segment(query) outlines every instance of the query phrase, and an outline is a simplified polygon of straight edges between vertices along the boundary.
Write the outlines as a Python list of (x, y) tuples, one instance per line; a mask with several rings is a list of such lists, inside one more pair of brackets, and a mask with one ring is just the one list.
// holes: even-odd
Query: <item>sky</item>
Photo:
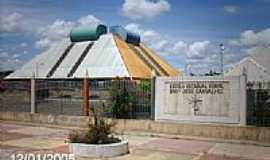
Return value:
[(208, 72), (211, 70), (220, 72), (220, 43), (224, 44), (225, 48), (224, 53), (224, 65), (226, 69), (253, 52), (255, 48), (264, 47), (270, 47), (270, 0), (179, 0), (75, 0), (77, 1), (67, 0), (0, 0), (0, 70), (12, 70), (17, 69), (35, 56), (50, 48), (51, 44), (57, 43), (61, 40), (67, 38), (71, 29), (76, 26), (102, 23), (109, 26), (116, 25), (121, 25), (127, 29), (140, 34), (142, 40), (146, 45), (154, 50), (163, 58), (176, 68), (182, 70), (199, 74)]

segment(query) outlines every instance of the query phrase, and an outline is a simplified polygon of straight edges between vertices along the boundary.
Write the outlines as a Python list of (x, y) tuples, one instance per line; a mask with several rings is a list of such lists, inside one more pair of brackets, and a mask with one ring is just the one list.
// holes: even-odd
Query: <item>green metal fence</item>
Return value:
[(114, 80), (94, 80), (90, 81), (90, 98), (92, 101), (96, 101), (96, 103), (91, 103), (90, 106), (95, 107), (97, 106), (105, 108), (106, 115), (110, 117), (121, 118), (141, 118), (146, 119), (150, 118), (151, 114), (151, 84), (149, 80), (137, 80), (119, 79)]
[(36, 112), (39, 113), (57, 114), (74, 115), (83, 115), (82, 108), (82, 81), (80, 80), (36, 80), (35, 83), (36, 106)]
[(5, 111), (18, 112), (30, 112), (30, 81), (2, 81), (1, 79), (0, 84), (0, 111), (7, 112)]
[(249, 82), (247, 85), (247, 124), (249, 125), (266, 126), (270, 126), (270, 82)]
[[(149, 119), (151, 115), (151, 92), (150, 81), (146, 80), (140, 80), (118, 79), (114, 80), (108, 79), (103, 80), (89, 80), (89, 91), (90, 107), (96, 107), (103, 108), (106, 116), (118, 118), (138, 118)], [(83, 86), (83, 80), (35, 80), (35, 104), (37, 113), (59, 114), (72, 115), (83, 115), (83, 98), (82, 94)], [(0, 111), (25, 112), (30, 112), (31, 100), (30, 96), (31, 88), (30, 80), (19, 80), (15, 81), (1, 81), (0, 88)], [(121, 110), (125, 108), (128, 110)]]

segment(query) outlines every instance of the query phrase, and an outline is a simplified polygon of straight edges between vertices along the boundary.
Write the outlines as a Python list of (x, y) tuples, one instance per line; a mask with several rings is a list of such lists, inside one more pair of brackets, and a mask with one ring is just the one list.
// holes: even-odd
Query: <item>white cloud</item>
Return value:
[(125, 0), (124, 4), (122, 5), (122, 9), (123, 15), (129, 18), (134, 19), (152, 18), (157, 16), (161, 14), (163, 12), (169, 11), (170, 9), (170, 4), (165, 0), (152, 1), (148, 0)]
[(146, 43), (148, 46), (163, 55), (180, 55), (178, 54), (186, 55), (187, 58), (192, 59), (203, 59), (206, 55), (208, 51), (210, 45), (210, 41), (200, 41), (194, 42), (189, 44), (185, 42), (180, 40), (175, 42), (164, 38), (157, 32), (153, 30), (149, 29), (144, 29), (138, 24), (132, 23), (125, 26), (126, 29), (140, 34), (142, 38), (142, 42)]
[(219, 60), (219, 55), (217, 51), (217, 47), (211, 42), (206, 40), (204, 41), (196, 41), (191, 43), (181, 42), (181, 41), (175, 45), (178, 49), (178, 53), (184, 53), (185, 57), (181, 57), (185, 59), (184, 63), (189, 66), (189, 69), (186, 71), (189, 73), (193, 72), (191, 73), (199, 74), (206, 73), (210, 70), (218, 72), (219, 70), (219, 64), (218, 66)]
[(190, 58), (197, 59), (201, 59), (205, 58), (205, 57), (207, 53), (207, 47), (209, 46), (210, 42), (208, 41), (202, 41), (200, 42), (195, 42), (189, 45), (187, 53), (187, 56)]
[(261, 31), (247, 30), (240, 33), (239, 38), (228, 40), (228, 47), (230, 48), (228, 52), (224, 56), (224, 61), (228, 67), (235, 63), (236, 63), (246, 56), (248, 56), (253, 53), (257, 50), (261, 48), (270, 47), (270, 28), (266, 28), (268, 29), (261, 30)]
[(79, 20), (75, 22), (62, 20), (58, 19), (57, 20), (53, 22), (53, 24), (47, 26), (39, 30), (38, 35), (38, 36), (42, 37), (37, 41), (36, 40), (35, 46), (40, 49), (44, 49), (50, 47), (50, 45), (58, 41), (68, 38), (70, 32), (72, 28), (76, 26), (87, 25), (91, 25), (101, 23), (101, 20), (92, 15), (88, 15), (80, 18), (79, 19)]
[(29, 53), (27, 52), (29, 51), (24, 50), (22, 54), (24, 54), (24, 55)]
[(101, 20), (96, 17), (92, 15), (86, 15), (88, 16), (81, 17), (78, 21), (79, 25), (93, 25), (102, 23)]
[(186, 42), (182, 41), (179, 41), (175, 43), (173, 47), (173, 49), (174, 53), (187, 53), (188, 48), (188, 44)]
[(159, 51), (163, 51), (167, 49), (164, 48), (168, 47), (169, 44), (170, 46), (170, 42), (167, 40), (163, 39), (161, 35), (155, 31), (150, 29), (146, 29), (142, 28), (139, 24), (131, 23), (129, 24), (127, 24), (124, 28), (132, 32), (138, 33), (141, 37), (142, 41), (143, 42), (150, 46), (152, 48)]
[(26, 54), (28, 54), (28, 44), (26, 43), (16, 43), (12, 44), (6, 45), (1, 45), (0, 52), (0, 70), (14, 70), (22, 66), (26, 59), (27, 59)]
[(0, 70), (12, 70), (16, 69), (22, 65), (24, 63), (19, 59), (17, 58), (21, 55), (17, 54), (13, 54), (13, 55), (6, 52), (1, 52), (0, 55)]
[(164, 50), (164, 48), (169, 48), (170, 46), (170, 42), (168, 40), (162, 39), (158, 41), (156, 45), (156, 48), (159, 48)]
[(24, 48), (28, 46), (28, 44), (24, 42), (23, 41), (20, 45), (20, 47)]
[(142, 40), (143, 42), (151, 48), (155, 50), (161, 54), (164, 55), (172, 54), (173, 52), (172, 48), (174, 44), (174, 43), (163, 37), (157, 32), (153, 30), (142, 30), (140, 36), (141, 34)]
[(226, 7), (225, 5), (223, 9), (227, 12), (230, 13), (236, 13), (238, 11), (238, 7), (233, 5), (226, 5)]
[(38, 48), (44, 48), (49, 47), (52, 43), (63, 39), (68, 37), (68, 35), (70, 31), (74, 25), (74, 23), (73, 22), (61, 20), (57, 19), (52, 25), (49, 25), (41, 29), (38, 34), (42, 38), (36, 42), (35, 45)]
[(7, 52), (1, 52), (0, 54), (0, 58), (7, 58), (9, 56)]
[[(217, 63), (219, 56), (219, 48), (207, 40), (203, 41), (196, 41), (189, 43), (182, 40), (173, 40), (165, 38), (159, 33), (157, 31), (150, 29), (146, 29), (138, 24), (133, 23), (126, 25), (126, 29), (140, 34), (143, 43), (144, 43), (149, 47), (155, 50), (159, 54), (165, 57), (170, 57), (178, 67), (186, 64), (190, 65), (193, 72), (200, 73), (209, 71), (209, 67), (213, 70), (218, 71), (217, 68), (218, 67)], [(182, 62), (184, 64), (178, 64)]]
[(60, 19), (56, 20), (52, 25), (48, 25), (50, 26), (44, 28), (42, 32), (41, 30), (41, 35), (42, 37), (46, 37), (50, 39), (51, 40), (59, 40), (60, 38), (64, 38), (68, 36), (68, 34), (73, 27), (74, 25), (74, 23), (69, 21), (59, 20)]
[(12, 54), (12, 58), (16, 59), (20, 57), (22, 55), (18, 54), (14, 54), (13, 56)]
[(236, 60), (237, 62), (237, 54), (229, 53), (225, 54), (224, 55), (224, 63), (226, 64), (230, 64), (235, 62)]
[[(150, 30), (146, 30), (142, 33), (141, 37), (142, 35), (142, 40), (147, 43), (149, 43), (149, 45), (155, 45), (160, 41), (162, 40), (160, 36), (156, 31)], [(158, 49), (157, 46), (156, 48)]]
[(270, 44), (270, 28), (267, 28), (267, 29), (257, 32), (256, 32), (252, 30), (247, 30), (241, 33), (239, 39), (235, 39), (230, 41), (230, 44), (238, 46), (269, 46)]
[(45, 48), (50, 46), (50, 42), (48, 38), (43, 38), (45, 39), (41, 39), (35, 42), (35, 47), (41, 49)]
[(141, 25), (139, 25), (135, 23), (129, 23), (131, 24), (127, 24), (125, 27), (126, 30), (136, 33), (140, 35), (143, 31), (140, 26)]
[(21, 25), (23, 20), (22, 18), (24, 17), (19, 13), (15, 12), (14, 13), (7, 15), (0, 15), (0, 32), (16, 32), (21, 31), (23, 30), (23, 26)]
[(126, 24), (125, 29), (126, 29), (132, 32), (138, 33), (141, 37), (142, 42), (144, 43), (151, 48), (155, 50), (161, 54), (166, 55), (174, 53), (173, 52), (173, 48), (172, 50), (173, 44), (169, 40), (165, 39), (157, 32), (151, 29), (146, 29), (142, 28), (139, 24), (131, 23), (127, 25)]

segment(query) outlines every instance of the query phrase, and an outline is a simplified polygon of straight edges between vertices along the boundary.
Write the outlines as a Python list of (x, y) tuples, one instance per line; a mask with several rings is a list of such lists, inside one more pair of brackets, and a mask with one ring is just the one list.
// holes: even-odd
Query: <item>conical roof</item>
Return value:
[(177, 70), (172, 67), (151, 50), (141, 43), (138, 45), (128, 43), (117, 36), (110, 33), (100, 36), (97, 41), (71, 42), (67, 40), (60, 43), (54, 44), (51, 48), (37, 56), (27, 63), (20, 69), (17, 70), (6, 78), (9, 79), (27, 79), (32, 78), (34, 74), (36, 78), (47, 79), (84, 78), (86, 73), (87, 71), (90, 78), (104, 78), (127, 77), (142, 79), (147, 79), (151, 77), (151, 72), (154, 70), (157, 76), (176, 76), (179, 74)]

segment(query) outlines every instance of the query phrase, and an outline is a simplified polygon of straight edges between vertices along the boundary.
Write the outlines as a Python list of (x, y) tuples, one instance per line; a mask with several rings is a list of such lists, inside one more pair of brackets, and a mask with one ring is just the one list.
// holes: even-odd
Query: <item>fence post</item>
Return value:
[(155, 118), (155, 85), (156, 77), (154, 69), (151, 73), (151, 110), (150, 108), (151, 114), (151, 119), (154, 120)]
[(240, 76), (240, 91), (241, 89), (240, 94), (241, 92), (242, 90), (242, 94), (239, 95), (241, 96), (240, 111), (240, 125), (245, 125), (243, 126), (247, 125), (247, 115), (246, 117), (247, 113), (247, 78), (246, 74), (242, 74), (244, 75)]
[(83, 81), (83, 115), (85, 116), (89, 116), (89, 82), (88, 73), (86, 70), (86, 74)]
[(37, 113), (36, 112), (36, 107), (35, 98), (36, 100), (35, 93), (35, 78), (33, 78), (35, 77), (31, 78), (31, 92), (30, 90), (31, 94), (31, 99), (30, 97), (31, 103), (31, 112), (30, 110), (31, 114)]

